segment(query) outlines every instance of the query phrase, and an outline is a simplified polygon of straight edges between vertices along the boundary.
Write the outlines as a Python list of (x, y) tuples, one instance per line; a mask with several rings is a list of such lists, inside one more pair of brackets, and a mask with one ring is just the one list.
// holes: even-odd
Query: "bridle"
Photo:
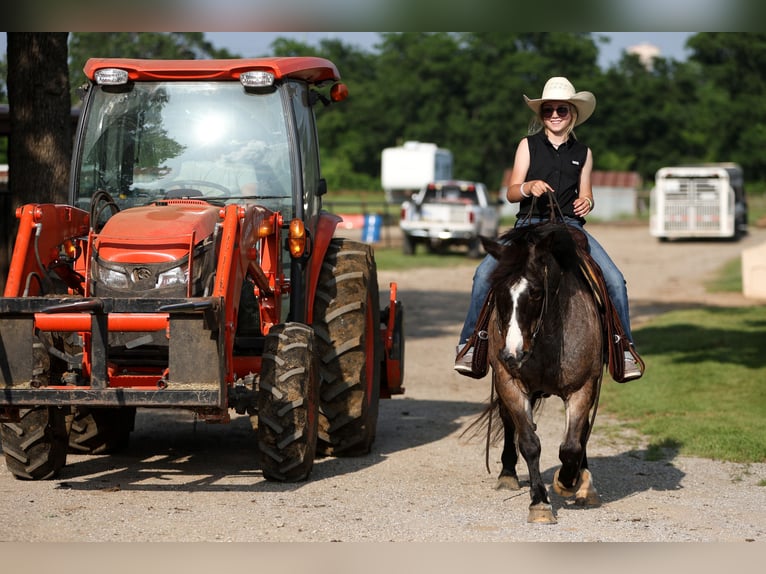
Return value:
[[(517, 363), (520, 368), (531, 354), (532, 354), (537, 337), (542, 327), (544, 318), (548, 310), (548, 304), (550, 296), (554, 296), (558, 293), (559, 285), (551, 295), (549, 287), (549, 276), (548, 267), (546, 264), (543, 269), (543, 296), (539, 314), (536, 319), (535, 326), (530, 337), (529, 350), (522, 359)], [(501, 337), (503, 333), (499, 315), (495, 314), (495, 326)]]

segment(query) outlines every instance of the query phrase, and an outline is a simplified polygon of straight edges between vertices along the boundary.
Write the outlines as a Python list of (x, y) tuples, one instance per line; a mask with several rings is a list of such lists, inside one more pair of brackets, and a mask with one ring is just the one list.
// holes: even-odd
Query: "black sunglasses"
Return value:
[(568, 106), (562, 105), (555, 108), (551, 107), (543, 107), (541, 111), (543, 118), (547, 119), (552, 117), (554, 110), (560, 118), (566, 118), (570, 111)]

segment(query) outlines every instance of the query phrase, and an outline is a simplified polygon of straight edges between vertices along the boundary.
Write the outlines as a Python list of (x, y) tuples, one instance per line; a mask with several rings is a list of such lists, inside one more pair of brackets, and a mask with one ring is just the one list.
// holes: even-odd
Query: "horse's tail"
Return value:
[(499, 417), (500, 402), (498, 398), (493, 396), (489, 401), (482, 411), (470, 425), (460, 434), (460, 438), (469, 442), (474, 440), (487, 438), (487, 442), (488, 446), (493, 446), (501, 440), (503, 436), (503, 428), (502, 424), (493, 424)]
[[(494, 393), (494, 388), (487, 405), (472, 423), (460, 434), (460, 438), (469, 442), (473, 440), (481, 439), (485, 439), (485, 463), (488, 473), (491, 473), (489, 462), (489, 450), (491, 446), (496, 446), (504, 437), (504, 426), (500, 418), (500, 410), (502, 406), (502, 402)], [(544, 397), (533, 398), (532, 407), (533, 412), (536, 413), (541, 409), (544, 402)], [(492, 424), (497, 422), (501, 424)]]

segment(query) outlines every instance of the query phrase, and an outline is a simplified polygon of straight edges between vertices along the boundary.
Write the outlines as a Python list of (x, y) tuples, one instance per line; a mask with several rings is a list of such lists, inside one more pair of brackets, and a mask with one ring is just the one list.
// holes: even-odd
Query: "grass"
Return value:
[(424, 246), (418, 246), (418, 253), (412, 256), (404, 255), (401, 247), (383, 247), (375, 246), (375, 259), (379, 270), (406, 270), (427, 267), (435, 268), (454, 267), (462, 265), (476, 267), (480, 260), (470, 258), (463, 252), (455, 248), (454, 252), (441, 254), (424, 253)]
[(641, 380), (619, 386), (606, 376), (600, 408), (615, 415), (630, 427), (651, 438), (650, 453), (655, 457), (664, 449), (672, 448), (682, 454), (736, 462), (766, 462), (766, 357), (763, 352), (766, 347), (766, 307), (747, 308), (704, 308), (672, 312), (663, 315), (634, 333), (648, 369)]
[(759, 193), (748, 193), (748, 216), (749, 224), (753, 225), (758, 221), (766, 217), (766, 192)]
[(706, 289), (710, 292), (742, 292), (743, 287), (742, 282), (742, 267), (741, 258), (738, 257), (733, 259), (725, 264), (719, 271), (718, 275), (706, 284)]

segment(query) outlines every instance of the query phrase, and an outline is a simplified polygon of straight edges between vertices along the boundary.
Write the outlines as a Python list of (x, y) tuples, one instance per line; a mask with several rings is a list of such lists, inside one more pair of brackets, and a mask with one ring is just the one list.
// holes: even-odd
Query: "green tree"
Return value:
[(67, 65), (67, 33), (8, 33), (7, 53), (8, 61), (7, 77), (10, 133), (8, 149), (9, 163), (9, 192), (0, 195), (0, 283), (4, 284), (10, 258), (12, 242), (17, 227), (14, 215), (16, 207), (27, 203), (66, 202), (72, 144), (69, 84)]
[(680, 160), (683, 148), (680, 144), (683, 124), (679, 121), (673, 93), (669, 88), (672, 84), (673, 65), (658, 58), (650, 69), (634, 55), (624, 55), (618, 64), (605, 72), (601, 77), (594, 79), (593, 90), (597, 97), (597, 110), (584, 128), (588, 135), (587, 142), (594, 152), (594, 168), (603, 170), (638, 171), (644, 179), (651, 178), (661, 163), (674, 163)]
[(749, 179), (766, 180), (766, 156), (761, 152), (766, 146), (766, 106), (763, 102), (763, 96), (766, 91), (766, 33), (723, 33), (698, 33), (689, 39), (688, 44), (692, 51), (690, 60), (701, 67), (700, 83), (697, 88), (703, 98), (700, 102), (707, 107), (701, 110), (710, 129), (707, 155), (718, 161), (734, 161), (740, 163)]
[[(408, 140), (429, 141), (444, 147), (454, 147), (450, 137), (450, 126), (454, 125), (456, 116), (465, 121), (466, 115), (464, 107), (468, 84), (463, 76), (468, 69), (464, 53), (460, 48), (460, 39), (457, 35), (441, 32), (435, 33), (408, 32), (383, 34), (377, 66), (376, 90), (369, 95), (374, 99), (376, 117), (371, 118), (371, 129), (385, 137), (383, 147), (393, 146)], [(462, 161), (461, 156), (456, 156), (456, 162)]]

